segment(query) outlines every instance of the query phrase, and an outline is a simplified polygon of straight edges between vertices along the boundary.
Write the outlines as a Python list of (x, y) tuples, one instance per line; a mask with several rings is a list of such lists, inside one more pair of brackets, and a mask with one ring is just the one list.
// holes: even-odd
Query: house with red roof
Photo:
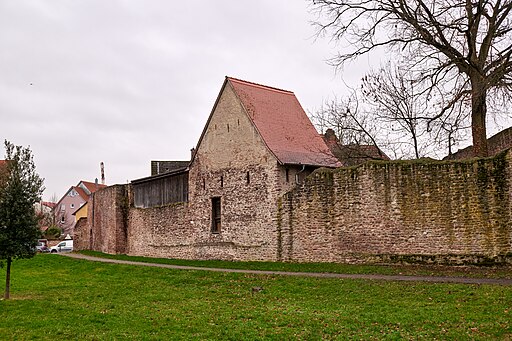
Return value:
[[(145, 208), (175, 202), (188, 201), (189, 195), (194, 196), (201, 192), (198, 187), (190, 187), (183, 183), (184, 175), (192, 183), (198, 182), (205, 189), (213, 183), (222, 183), (222, 188), (228, 185), (228, 173), (233, 173), (236, 168), (243, 172), (245, 181), (251, 183), (251, 176), (260, 176), (263, 169), (268, 170), (266, 177), (272, 177), (276, 186), (273, 190), (280, 195), (302, 181), (314, 170), (320, 167), (338, 167), (342, 165), (310, 121), (293, 92), (249, 82), (227, 76), (197, 144), (192, 150), (191, 161), (187, 162), (180, 161), (179, 167), (163, 172), (153, 172), (154, 161), (152, 165), (152, 176), (131, 181), (134, 187), (135, 206)], [(148, 192), (144, 191), (142, 187), (148, 187)], [(180, 176), (180, 180), (172, 181)]]
[(107, 187), (106, 185), (95, 182), (80, 181), (76, 186), (71, 186), (64, 195), (54, 206), (53, 211), (56, 225), (60, 227), (63, 233), (61, 234), (73, 236), (75, 223), (75, 216), (72, 214), (76, 211), (89, 200), (91, 194), (100, 189)]
[(354, 166), (373, 160), (384, 160), (389, 161), (390, 159), (377, 145), (353, 144), (342, 144), (332, 129), (327, 129), (323, 137), (324, 140), (333, 154), (341, 163), (343, 167)]

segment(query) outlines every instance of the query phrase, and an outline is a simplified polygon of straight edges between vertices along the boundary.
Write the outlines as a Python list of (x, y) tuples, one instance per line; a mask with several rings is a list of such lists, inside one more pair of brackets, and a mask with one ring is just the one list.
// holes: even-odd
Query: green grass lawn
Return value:
[[(51, 339), (84, 339), (88, 340), (109, 339), (249, 339), (365, 339), (482, 339), (512, 339), (512, 286), (414, 283), (253, 275), (176, 270), (101, 263), (71, 259), (57, 255), (38, 255), (34, 259), (14, 261), (12, 271), (12, 300), (0, 302), (0, 340)], [(0, 283), (5, 283), (5, 267), (0, 272)], [(250, 289), (261, 285), (265, 290), (255, 293)]]

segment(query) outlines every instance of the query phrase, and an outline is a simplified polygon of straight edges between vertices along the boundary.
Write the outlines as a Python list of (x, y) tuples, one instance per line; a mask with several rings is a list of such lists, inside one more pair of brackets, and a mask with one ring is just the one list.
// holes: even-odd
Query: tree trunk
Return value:
[(4, 298), (6, 300), (10, 298), (10, 272), (12, 259), (9, 257), (7, 258), (6, 277), (6, 284)]
[(486, 97), (487, 93), (481, 81), (472, 81), (472, 113), (471, 117), (473, 146), (473, 157), (489, 157), (486, 133), (486, 113), (487, 115)]

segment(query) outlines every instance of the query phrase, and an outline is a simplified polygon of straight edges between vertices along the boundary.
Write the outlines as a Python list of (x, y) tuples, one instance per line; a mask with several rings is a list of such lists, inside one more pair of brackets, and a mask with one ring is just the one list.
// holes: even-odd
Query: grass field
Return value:
[[(66, 258), (58, 255), (38, 255), (34, 259), (14, 261), (12, 271), (12, 300), (0, 302), (0, 340), (51, 339), (83, 339), (87, 340), (110, 339), (229, 339), (235, 340), (274, 339), (435, 339), (512, 339), (512, 286), (411, 283), (251, 275), (163, 269), (91, 262)], [(5, 268), (0, 270), (0, 283), (5, 282)], [(262, 286), (264, 291), (252, 293), (251, 287)]]

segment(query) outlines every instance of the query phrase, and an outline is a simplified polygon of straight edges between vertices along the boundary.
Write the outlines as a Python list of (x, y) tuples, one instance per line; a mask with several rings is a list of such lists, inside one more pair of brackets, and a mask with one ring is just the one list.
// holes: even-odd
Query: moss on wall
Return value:
[[(395, 255), (402, 257), (409, 255), (479, 255), (478, 259), (492, 259), (512, 252), (512, 226), (510, 210), (510, 199), (512, 192), (510, 186), (511, 167), (509, 151), (490, 158), (454, 161), (415, 160), (411, 161), (376, 161), (353, 167), (317, 170), (310, 177), (304, 186), (298, 187), (288, 193), (287, 199), (290, 203), (284, 207), (279, 217), (284, 231), (293, 224), (294, 233), (289, 253), (292, 261), (347, 261), (356, 255)], [(285, 222), (282, 216), (294, 217)], [(305, 234), (311, 238), (302, 238)]]

